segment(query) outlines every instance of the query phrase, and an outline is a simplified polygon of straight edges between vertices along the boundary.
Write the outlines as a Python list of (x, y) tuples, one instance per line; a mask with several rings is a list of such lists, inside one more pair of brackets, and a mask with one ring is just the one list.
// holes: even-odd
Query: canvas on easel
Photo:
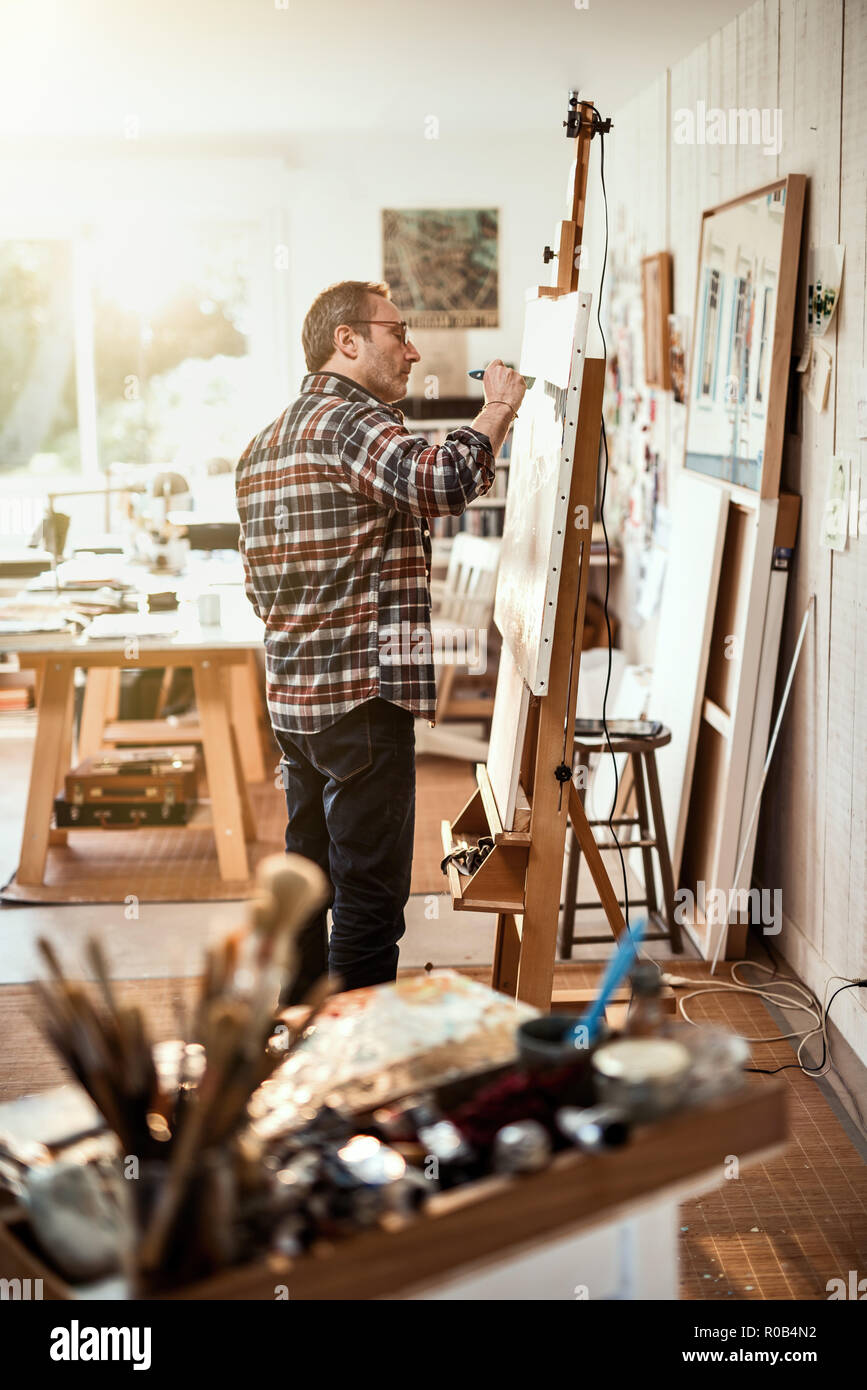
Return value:
[(515, 819), (519, 790), (521, 752), (526, 731), (530, 694), (508, 645), (504, 642), (501, 648), (487, 759), (487, 765), (493, 794), (504, 828), (510, 830), (517, 828)]
[(574, 458), (573, 440), (583, 376), (591, 296), (578, 293), (557, 299), (541, 298), (527, 302), (520, 371), (536, 379), (523, 400), (514, 430), (510, 463), (510, 484), (505, 513), (501, 564), (496, 593), (494, 619), (532, 695), (547, 694), (556, 601), (565, 533), (575, 520), (568, 515), (569, 486)]
[(547, 694), (565, 535), (577, 520), (568, 510), (590, 309), (590, 296), (578, 293), (557, 299), (528, 299), (520, 371), (536, 380), (522, 402), (512, 441), (509, 492), (505, 511), (503, 540), (493, 618), (504, 640), (492, 724), (488, 770), (504, 828), (512, 829), (520, 758), (526, 726), (529, 695)]

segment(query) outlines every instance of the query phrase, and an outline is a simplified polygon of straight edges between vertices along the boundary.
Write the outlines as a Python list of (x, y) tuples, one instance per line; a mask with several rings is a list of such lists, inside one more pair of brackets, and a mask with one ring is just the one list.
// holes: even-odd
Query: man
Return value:
[[(350, 989), (394, 980), (410, 885), (415, 809), (414, 716), (433, 718), (436, 694), (430, 635), (430, 541), (427, 517), (460, 513), (493, 485), (495, 461), (524, 393), (524, 379), (497, 360), (484, 373), (486, 404), (471, 426), (454, 429), (439, 448), (410, 433), (394, 403), (406, 395), (409, 372), (419, 356), (384, 283), (345, 281), (320, 293), (305, 318), (302, 337), (308, 371), (296, 402), (251, 442), (238, 464), (236, 487), (247, 595), (264, 623), (269, 714), (279, 746), (289, 821), (285, 847), (321, 865), (333, 888), (330, 947), (324, 911), (302, 937), (303, 968), (289, 1002), (296, 1002), (326, 968)], [(394, 662), (394, 637), (410, 631), (413, 650)]]

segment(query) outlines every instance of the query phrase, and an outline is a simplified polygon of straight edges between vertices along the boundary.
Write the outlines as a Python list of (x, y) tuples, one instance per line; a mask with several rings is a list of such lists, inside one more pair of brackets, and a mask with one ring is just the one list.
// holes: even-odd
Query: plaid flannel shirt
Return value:
[(318, 733), (359, 704), (378, 696), (430, 720), (435, 714), (436, 689), (430, 626), (430, 540), (427, 518), (460, 513), (494, 482), (494, 460), (488, 437), (468, 427), (455, 428), (440, 447), (408, 432), (401, 412), (339, 373), (321, 372), (304, 377), (299, 398), (249, 444), (237, 466), (236, 492), (247, 595), (265, 627), (268, 708), (273, 726), (286, 733)]

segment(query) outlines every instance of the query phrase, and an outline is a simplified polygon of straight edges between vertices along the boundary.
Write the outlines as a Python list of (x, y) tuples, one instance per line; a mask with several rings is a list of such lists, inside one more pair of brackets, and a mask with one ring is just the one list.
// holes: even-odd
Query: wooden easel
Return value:
[[(595, 997), (595, 991), (552, 991), (567, 824), (571, 820), (615, 939), (625, 930), (625, 921), (572, 778), (575, 713), (589, 569), (592, 519), (595, 505), (605, 366), (602, 359), (585, 360), (573, 453), (569, 516), (587, 519), (586, 529), (570, 529), (572, 544), (564, 542), (547, 695), (531, 697), (522, 754), (518, 805), (513, 830), (504, 830), (486, 765), (476, 766), (477, 789), (453, 822), (442, 821), (443, 850), (447, 855), (457, 842), (491, 836), (495, 845), (472, 876), (462, 876), (452, 862), (447, 867), (454, 908), (498, 914), (491, 986), (541, 1008), (569, 1006)], [(577, 291), (594, 112), (592, 103), (571, 98), (567, 127), (577, 140), (575, 174), (569, 218), (560, 225), (557, 286), (539, 287), (539, 296), (559, 297)], [(546, 247), (546, 261), (555, 254)]]

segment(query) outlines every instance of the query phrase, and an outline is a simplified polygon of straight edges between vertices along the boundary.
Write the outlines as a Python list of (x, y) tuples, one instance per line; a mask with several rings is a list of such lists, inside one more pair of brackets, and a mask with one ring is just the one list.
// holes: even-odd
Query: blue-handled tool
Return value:
[(621, 936), (617, 949), (609, 962), (601, 982), (598, 996), (574, 1025), (567, 1031), (564, 1041), (573, 1043), (576, 1047), (592, 1043), (604, 1017), (605, 1009), (614, 991), (628, 972), (644, 934), (646, 920), (642, 918)]
[[(483, 380), (486, 369), (474, 369), (467, 372), (468, 376), (475, 380)], [(536, 379), (536, 376), (528, 376), (524, 375), (523, 379), (528, 390), (532, 388)]]

